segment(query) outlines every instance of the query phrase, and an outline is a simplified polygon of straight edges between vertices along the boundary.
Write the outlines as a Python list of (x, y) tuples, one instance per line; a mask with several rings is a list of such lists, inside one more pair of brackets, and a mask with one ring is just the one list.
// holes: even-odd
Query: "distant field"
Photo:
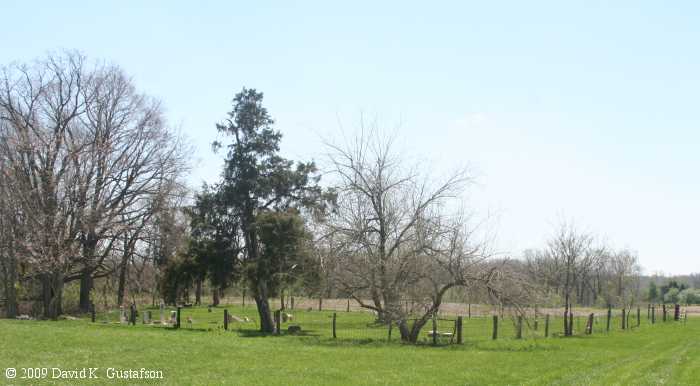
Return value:
[[(604, 333), (604, 322), (598, 319), (593, 336), (577, 336), (572, 338), (542, 337), (542, 324), (536, 332), (531, 326), (524, 340), (513, 339), (513, 321), (504, 320), (497, 342), (490, 339), (490, 318), (465, 319), (465, 344), (434, 347), (428, 345), (410, 346), (398, 343), (395, 335), (389, 343), (385, 327), (373, 325), (371, 315), (357, 312), (337, 312), (338, 339), (332, 340), (330, 325), (332, 312), (295, 312), (292, 323), (301, 325), (306, 334), (301, 336), (257, 336), (254, 323), (233, 323), (229, 332), (221, 329), (223, 309), (183, 308), (181, 330), (149, 325), (126, 326), (117, 323), (117, 313), (99, 314), (95, 324), (84, 319), (53, 322), (0, 320), (0, 379), (5, 382), (5, 368), (51, 368), (72, 369), (98, 366), (100, 379), (82, 383), (114, 384), (115, 380), (105, 379), (107, 368), (128, 369), (144, 368), (163, 371), (163, 379), (158, 381), (121, 380), (120, 384), (205, 384), (314, 385), (339, 384), (464, 384), (515, 385), (570, 384), (685, 385), (700, 384), (700, 319), (690, 317), (686, 324), (673, 322), (648, 324), (643, 314), (641, 327), (622, 331), (614, 325), (611, 333)], [(229, 306), (229, 310), (238, 317), (255, 318), (255, 309)], [(57, 383), (51, 379), (42, 381), (15, 379), (13, 384)], [(454, 325), (448, 320), (440, 322), (439, 329), (446, 332)], [(552, 319), (552, 334), (560, 332), (560, 321)], [(159, 312), (151, 309), (154, 319), (159, 319)], [(74, 384), (75, 380), (63, 380), (62, 384)], [(188, 315), (193, 322), (190, 328), (186, 322)]]

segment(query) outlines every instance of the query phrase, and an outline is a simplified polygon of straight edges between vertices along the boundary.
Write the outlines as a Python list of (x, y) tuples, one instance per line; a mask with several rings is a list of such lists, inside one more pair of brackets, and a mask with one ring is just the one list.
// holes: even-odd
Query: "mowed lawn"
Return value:
[[(81, 382), (85, 384), (204, 384), (286, 385), (366, 384), (467, 385), (620, 384), (633, 385), (700, 385), (700, 319), (691, 317), (686, 324), (672, 322), (644, 325), (637, 329), (569, 338), (507, 339), (467, 339), (466, 344), (437, 347), (403, 345), (380, 340), (333, 340), (325, 335), (263, 337), (241, 330), (223, 331), (218, 326), (177, 330), (140, 325), (134, 327), (108, 323), (91, 323), (85, 320), (45, 321), (0, 321), (0, 384), (11, 383), (4, 377), (6, 368), (48, 368), (75, 369), (98, 366), (101, 379)], [(116, 381), (103, 378), (108, 367), (123, 369), (151, 369), (163, 371), (164, 379), (157, 381)], [(52, 383), (75, 384), (74, 380), (57, 381), (51, 378), (43, 381), (14, 379), (13, 384), (42, 384)]]

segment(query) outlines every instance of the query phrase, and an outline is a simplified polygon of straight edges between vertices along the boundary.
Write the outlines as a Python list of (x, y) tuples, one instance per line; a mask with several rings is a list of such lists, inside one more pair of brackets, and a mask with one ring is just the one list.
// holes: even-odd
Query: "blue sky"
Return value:
[(458, 2), (212, 2), (141, 1), (41, 2), (4, 0), (0, 6), (0, 63), (27, 61), (58, 49), (77, 49), (92, 59), (104, 59), (123, 66), (141, 90), (162, 100), (170, 123), (178, 127), (191, 139), (197, 151), (190, 181), (194, 187), (218, 176), (220, 159), (210, 153), (209, 144), (216, 136), (214, 124), (226, 115), (232, 96), (244, 86), (263, 90), (268, 107), (284, 135), (283, 150), (289, 158), (322, 160), (321, 136), (334, 137), (342, 127), (352, 131), (362, 114), (376, 118), (386, 129), (397, 127), (403, 150), (428, 161), (440, 173), (458, 165), (468, 165), (478, 178), (465, 200), (480, 217), (489, 217), (497, 234), (498, 250), (517, 256), (524, 248), (541, 246), (561, 217), (573, 219), (581, 227), (604, 237), (612, 246), (636, 250), (647, 272), (681, 273), (700, 270), (700, 258), (695, 244), (700, 216), (700, 155), (699, 78), (700, 3), (635, 1), (539, 2), (462, 1)]

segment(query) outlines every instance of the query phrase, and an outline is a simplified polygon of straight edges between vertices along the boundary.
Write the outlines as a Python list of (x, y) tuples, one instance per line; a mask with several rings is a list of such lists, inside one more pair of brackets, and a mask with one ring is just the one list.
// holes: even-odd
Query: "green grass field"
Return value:
[[(389, 342), (386, 327), (373, 325), (371, 314), (337, 312), (337, 340), (331, 339), (331, 312), (295, 312), (294, 324), (301, 325), (306, 334), (299, 336), (260, 336), (255, 333), (255, 323), (233, 323), (228, 331), (223, 331), (222, 309), (183, 309), (181, 318), (183, 326), (181, 330), (149, 325), (126, 326), (117, 323), (117, 313), (100, 314), (94, 324), (85, 319), (57, 321), (0, 321), (0, 381), (15, 384), (77, 383), (73, 380), (50, 379), (40, 380), (5, 379), (5, 368), (26, 368), (46, 368), (77, 369), (97, 366), (99, 379), (81, 383), (124, 384), (217, 384), (302, 385), (355, 384), (482, 385), (600, 384), (653, 385), (661, 384), (684, 385), (700, 384), (700, 319), (689, 318), (687, 323), (670, 322), (648, 325), (644, 317), (641, 327), (621, 332), (616, 324), (612, 332), (605, 334), (600, 319), (592, 336), (559, 337), (543, 338), (541, 324), (538, 330), (526, 329), (527, 339), (513, 340), (514, 324), (507, 320), (500, 326), (500, 340), (490, 340), (490, 318), (477, 318), (464, 321), (465, 344), (434, 347), (425, 344), (416, 346), (402, 345), (394, 339)], [(162, 370), (164, 378), (158, 381), (106, 380), (106, 368)], [(255, 318), (254, 308), (228, 307), (237, 316)], [(452, 328), (450, 321), (440, 321), (439, 329), (446, 332)], [(553, 319), (551, 331), (554, 335), (560, 330), (558, 321)], [(155, 320), (160, 319), (158, 310), (151, 310)], [(193, 322), (190, 328), (186, 322), (188, 315)]]

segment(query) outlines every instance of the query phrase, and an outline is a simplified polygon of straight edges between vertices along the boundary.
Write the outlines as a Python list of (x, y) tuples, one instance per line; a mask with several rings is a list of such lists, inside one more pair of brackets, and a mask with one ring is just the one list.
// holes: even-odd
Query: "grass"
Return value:
[[(155, 383), (181, 384), (310, 385), (344, 384), (527, 385), (618, 384), (643, 385), (700, 383), (700, 318), (690, 318), (686, 324), (671, 322), (648, 325), (644, 317), (641, 328), (603, 333), (605, 323), (599, 320), (593, 336), (540, 338), (542, 321), (537, 332), (529, 331), (531, 339), (512, 340), (513, 322), (503, 321), (499, 340), (490, 340), (490, 318), (464, 320), (466, 344), (435, 347), (426, 345), (410, 346), (388, 341), (385, 327), (373, 325), (370, 315), (358, 312), (338, 312), (338, 340), (330, 339), (330, 312), (295, 312), (293, 324), (300, 324), (307, 334), (300, 336), (258, 336), (254, 323), (232, 324), (230, 332), (220, 329), (223, 309), (183, 309), (181, 330), (146, 325), (128, 326), (118, 324), (116, 313), (98, 315), (98, 324), (86, 320), (44, 321), (0, 321), (0, 380), (4, 381), (4, 368), (43, 367), (69, 369), (98, 366), (101, 379), (82, 383), (115, 383), (104, 378), (106, 368), (139, 369), (143, 367), (163, 371), (164, 379)], [(255, 317), (254, 308), (228, 307), (237, 316)], [(48, 384), (57, 381), (48, 379), (43, 381), (17, 380), (15, 384)], [(441, 320), (439, 330), (449, 330), (451, 323)], [(560, 321), (553, 320), (551, 330), (556, 333)], [(184, 327), (188, 315), (193, 321), (191, 328)], [(159, 311), (152, 311), (155, 319), (159, 319)], [(74, 380), (65, 380), (63, 384), (75, 384)], [(132, 380), (121, 384), (138, 383)]]

